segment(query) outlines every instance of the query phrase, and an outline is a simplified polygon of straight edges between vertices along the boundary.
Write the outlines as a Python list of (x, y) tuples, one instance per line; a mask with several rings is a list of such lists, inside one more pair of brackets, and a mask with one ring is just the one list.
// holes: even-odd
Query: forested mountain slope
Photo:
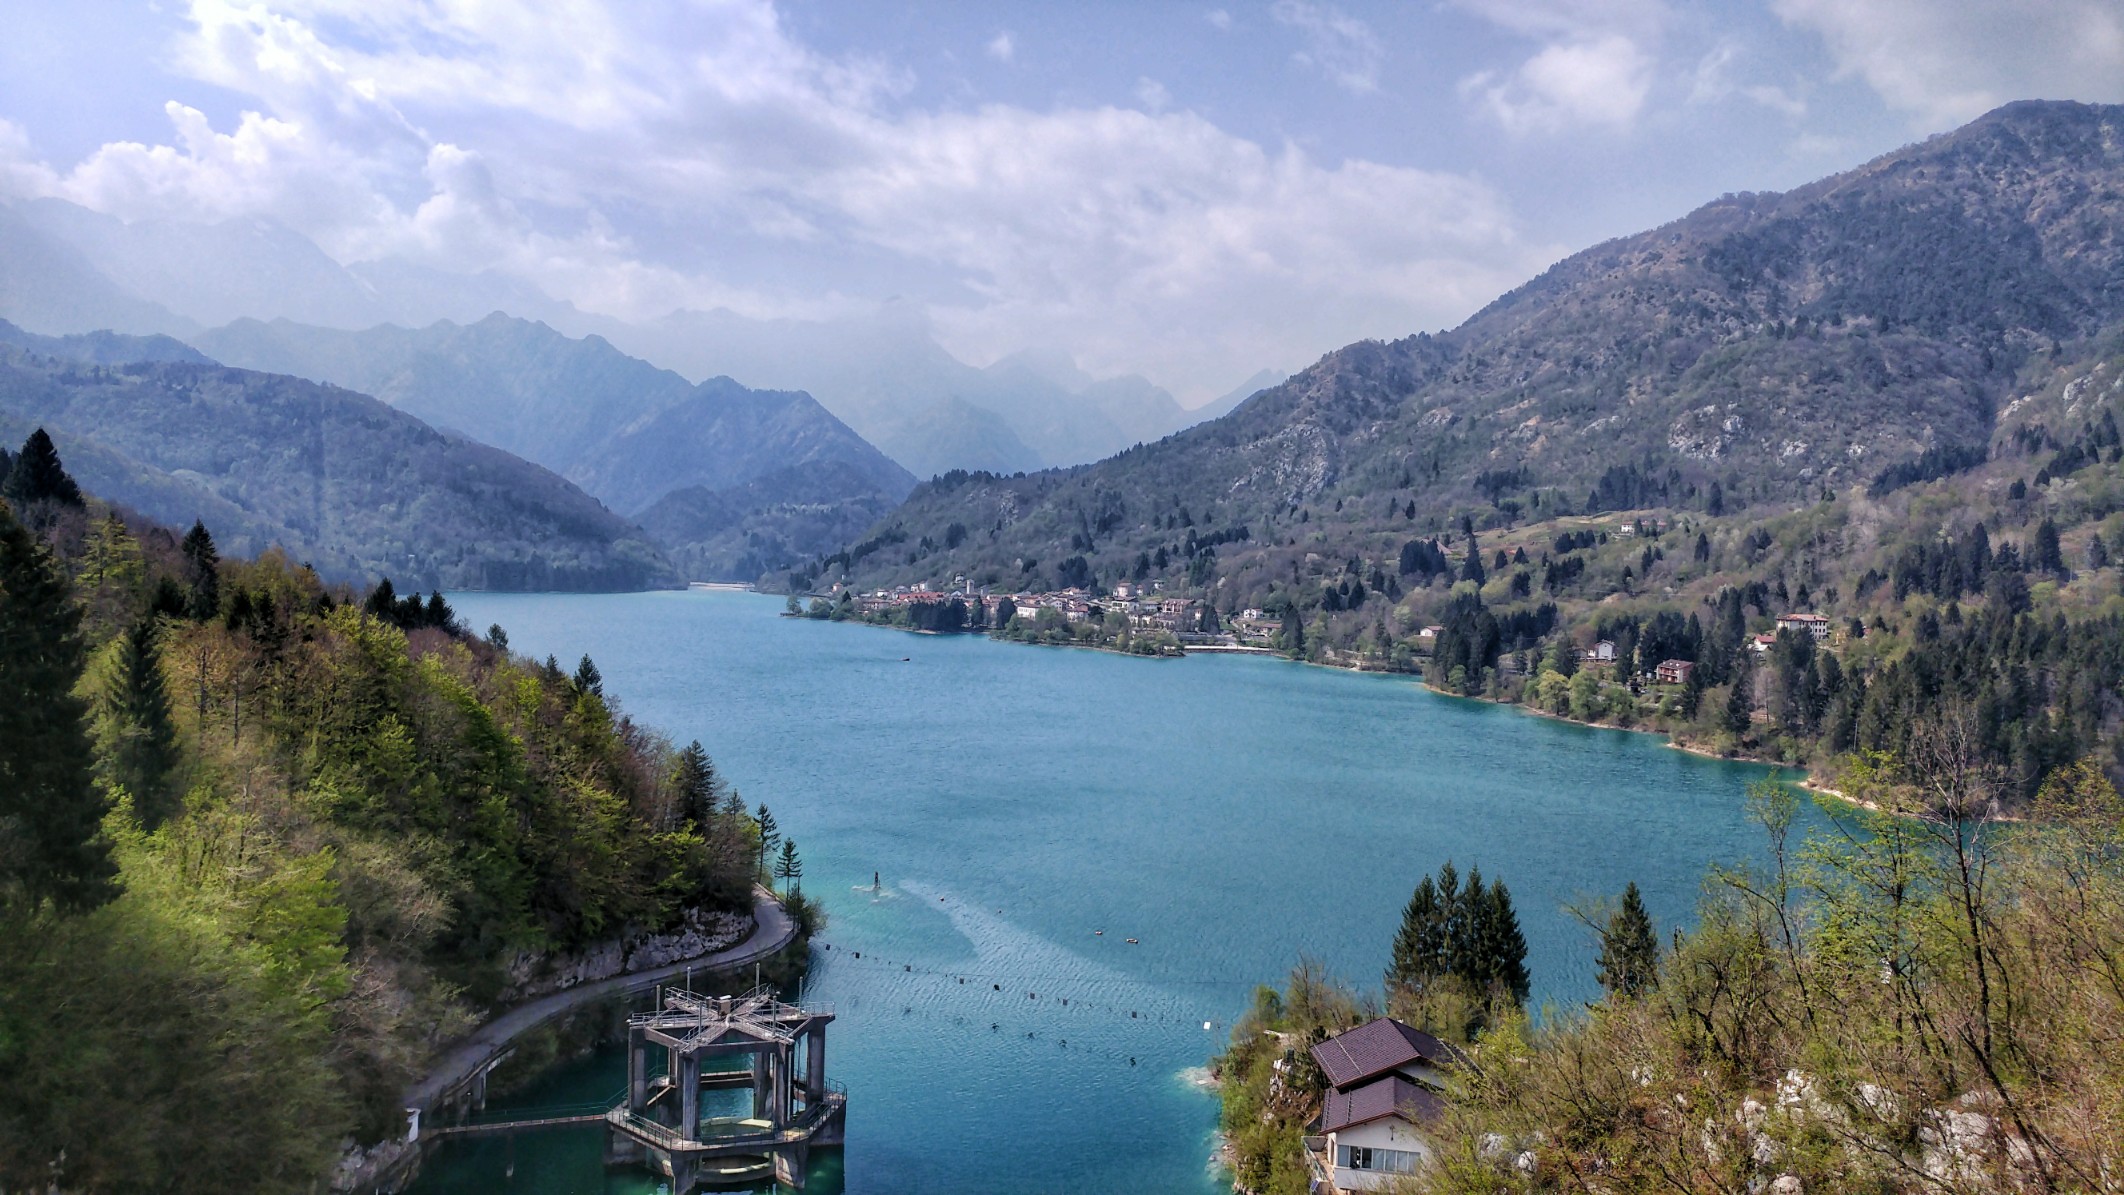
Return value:
[[(2033, 102), (2006, 106), (1963, 128), (1790, 193), (1728, 196), (1670, 225), (1576, 254), (1447, 333), (1350, 345), (1219, 419), (1086, 468), (1014, 478), (957, 474), (921, 488), (879, 531), (905, 535), (905, 546), (864, 555), (848, 578), (860, 585), (966, 576), (1010, 588), (1055, 582), (1058, 566), (1111, 584), (1165, 550), (1148, 571), (1174, 581), (1213, 578), (1258, 598), (1289, 575), (1264, 569), (1266, 554), (1283, 546), (1333, 560), (1382, 558), (1411, 533), (1451, 529), (1463, 514), (1486, 526), (1591, 510), (1658, 507), (1706, 511), (1805, 501), (1933, 453), (1983, 450), (2020, 372), (2033, 357), (2124, 323), (2124, 108)], [(1186, 540), (1245, 527), (1249, 537), (1205, 569)], [(804, 575), (806, 583), (841, 576), (838, 567)]]
[[(837, 545), (782, 508), (774, 487), (751, 484), (790, 468), (834, 464), (810, 475), (840, 485), (839, 492), (819, 492), (815, 483), (805, 506), (825, 502), (845, 509), (831, 524), (861, 524), (894, 505), (916, 480), (803, 392), (751, 390), (723, 376), (694, 386), (679, 375), (624, 354), (599, 337), (569, 338), (544, 325), (496, 313), (471, 326), (442, 322), (416, 330), (385, 325), (354, 333), (281, 321), (241, 321), (192, 338), (218, 360), (341, 385), (375, 395), (404, 411), (545, 465), (623, 514), (634, 516), (670, 493), (695, 488), (748, 494), (760, 504), (735, 515), (760, 522), (751, 558), (767, 564), (748, 573), (715, 572), (711, 579), (748, 579)], [(682, 552), (688, 561), (725, 558), (714, 550)], [(663, 540), (677, 554), (692, 540)]]
[(335, 579), (390, 573), (425, 587), (512, 589), (630, 589), (675, 582), (670, 564), (639, 530), (563, 479), (506, 452), (441, 432), (368, 396), (280, 375), (183, 362), (89, 365), (0, 347), (0, 435), (14, 440), (43, 425), (90, 490), (166, 523), (183, 526), (201, 518), (220, 529), (228, 549), (251, 555), (276, 545)]
[(350, 1177), (339, 1165), (348, 1143), (396, 1150), (407, 1134), (403, 1092), (470, 1025), (586, 954), (620, 958), (659, 934), (666, 943), (742, 933), (763, 851), (760, 828), (696, 743), (683, 749), (623, 716), (587, 656), (570, 672), (509, 654), (502, 634), (469, 635), (440, 596), (330, 583), (279, 553), (237, 560), (203, 527), (183, 536), (86, 495), (40, 436), (0, 470), (0, 900), (0, 1189), (212, 1193), (323, 1190)]

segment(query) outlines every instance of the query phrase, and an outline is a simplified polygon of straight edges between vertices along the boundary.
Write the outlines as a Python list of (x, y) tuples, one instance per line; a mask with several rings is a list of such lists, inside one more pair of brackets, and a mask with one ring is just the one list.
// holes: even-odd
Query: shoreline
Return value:
[(787, 949), (798, 939), (799, 928), (779, 899), (764, 887), (754, 886), (753, 927), (744, 938), (720, 950), (579, 984), (501, 1010), (439, 1053), (420, 1079), (406, 1087), (402, 1105), (409, 1116), (407, 1135), (343, 1153), (333, 1191), (373, 1192), (397, 1189), (414, 1174), (434, 1138), (422, 1132), (427, 1117), (462, 1096), (469, 1087), (482, 1090), (485, 1075), (511, 1055), (518, 1040), (587, 1005), (611, 998), (634, 995), (696, 970), (710, 975), (763, 961)]

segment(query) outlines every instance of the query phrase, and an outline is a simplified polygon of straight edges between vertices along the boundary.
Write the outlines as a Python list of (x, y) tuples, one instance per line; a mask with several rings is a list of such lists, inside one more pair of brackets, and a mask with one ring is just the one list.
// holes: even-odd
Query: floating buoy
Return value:
[(903, 971), (907, 972), (911, 972), (911, 965), (903, 965)]
[(859, 952), (854, 952), (854, 958), (860, 959), (862, 954), (858, 951)]
[(992, 989), (999, 992), (1000, 990), (1000, 984), (993, 984)]

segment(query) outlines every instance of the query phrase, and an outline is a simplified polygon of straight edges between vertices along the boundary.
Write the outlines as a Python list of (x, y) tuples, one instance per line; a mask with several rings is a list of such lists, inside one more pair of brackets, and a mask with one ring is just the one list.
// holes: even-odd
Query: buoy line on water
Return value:
[[(813, 943), (829, 957), (829, 965), (857, 965), (885, 975), (910, 975), (948, 982), (947, 989), (963, 987), (1014, 1003), (1020, 1000), (1046, 1008), (1106, 1013), (1120, 1020), (1145, 1023), (1199, 1025), (1208, 1031), (1228, 1024), (1215, 1016), (1205, 1017), (1198, 1011), (1164, 997), (1116, 1003), (1109, 997), (1086, 998), (1080, 994), (1065, 995), (1060, 992), (1086, 983), (1085, 976), (943, 969), (878, 955), (873, 951), (838, 949), (828, 943)], [(1253, 988), (1258, 980), (1192, 978), (1168, 980), (1119, 977), (1106, 982), (1114, 985), (1153, 988), (1169, 984)], [(1044, 994), (1032, 983), (1049, 988)]]

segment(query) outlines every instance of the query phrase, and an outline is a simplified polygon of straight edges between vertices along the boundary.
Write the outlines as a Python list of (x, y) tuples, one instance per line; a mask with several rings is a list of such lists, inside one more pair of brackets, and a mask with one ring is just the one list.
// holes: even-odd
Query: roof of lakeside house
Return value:
[(1347, 1088), (1417, 1061), (1448, 1065), (1458, 1061), (1455, 1051), (1435, 1037), (1384, 1016), (1311, 1046), (1311, 1053), (1333, 1088)]
[(1329, 1091), (1323, 1108), (1320, 1133), (1332, 1133), (1391, 1116), (1398, 1116), (1412, 1123), (1435, 1121), (1445, 1114), (1446, 1104), (1440, 1096), (1399, 1076), (1389, 1076), (1348, 1091)]

